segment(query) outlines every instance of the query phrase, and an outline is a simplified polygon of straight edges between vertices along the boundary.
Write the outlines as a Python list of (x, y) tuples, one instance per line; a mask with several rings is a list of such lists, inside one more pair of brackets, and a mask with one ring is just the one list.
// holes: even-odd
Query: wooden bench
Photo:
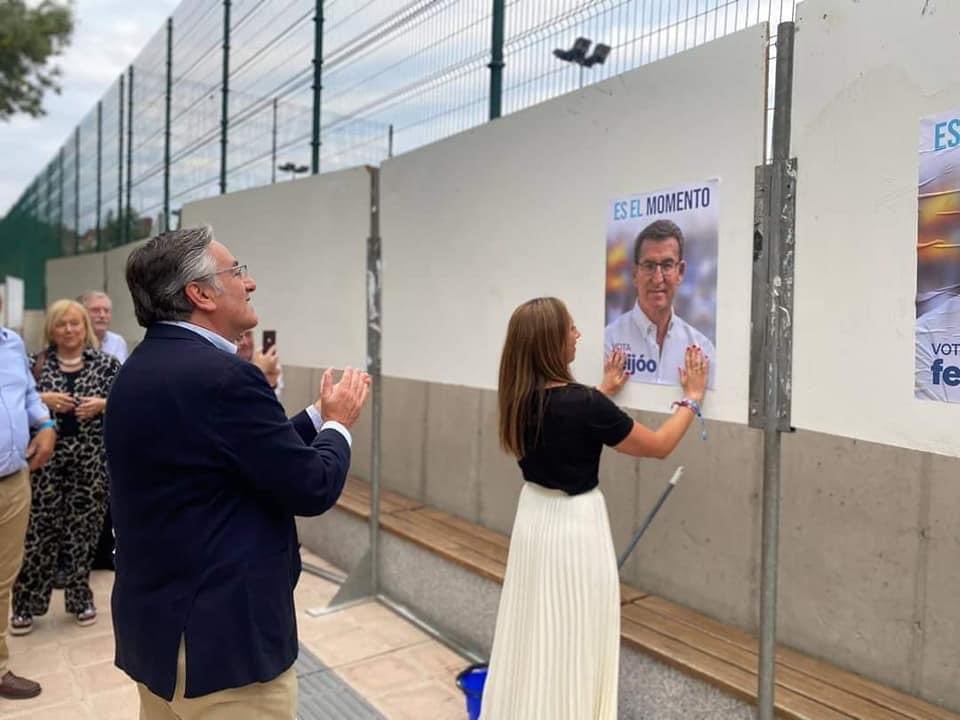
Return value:
[[(751, 635), (672, 602), (621, 583), (621, 636), (628, 645), (751, 703), (757, 703), (757, 640)], [(798, 720), (960, 720), (959, 715), (782, 646), (777, 650), (776, 705), (778, 716)], [(384, 530), (420, 546), (448, 560), (499, 584), (503, 582), (509, 543), (508, 537), (395, 493), (381, 491), (379, 524)], [(337, 507), (366, 521), (371, 513), (369, 484), (351, 477)]]
[[(490, 580), (502, 584), (505, 572), (509, 537), (389, 491), (382, 491), (380, 501), (380, 525), (383, 529), (418, 545), (454, 563), (462, 566)], [(351, 477), (338, 503), (339, 508), (364, 520), (370, 519), (370, 492), (368, 483)], [(627, 603), (646, 596), (634, 588), (621, 583), (621, 603)]]

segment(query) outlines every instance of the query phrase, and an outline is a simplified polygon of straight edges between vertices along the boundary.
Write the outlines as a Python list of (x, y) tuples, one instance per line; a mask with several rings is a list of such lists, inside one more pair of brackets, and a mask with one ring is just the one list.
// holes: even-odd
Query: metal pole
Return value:
[(393, 124), (390, 124), (388, 130), (388, 158), (393, 158), (394, 138), (394, 128)]
[(122, 243), (123, 201), (123, 182), (124, 174), (123, 170), (124, 146), (124, 113), (125, 91), (125, 79), (122, 73), (119, 79), (119, 90), (118, 107), (119, 111), (118, 138), (118, 159), (117, 163), (118, 171), (118, 180), (117, 213), (115, 223), (117, 234), (116, 241), (112, 237), (110, 241), (111, 246)]
[(102, 242), (101, 217), (102, 187), (102, 100), (97, 102), (97, 167), (96, 190), (96, 251), (100, 251)]
[(131, 201), (132, 179), (133, 145), (133, 117), (134, 95), (134, 68), (131, 64), (128, 73), (128, 110), (127, 143), (126, 147), (127, 155), (126, 210), (123, 227), (124, 243), (131, 241), (132, 227), (132, 210)]
[[(47, 193), (46, 212), (46, 217), (51, 233), (53, 230), (53, 184), (54, 164), (51, 160), (47, 167), (46, 178)], [(50, 237), (48, 237), (47, 241), (49, 246)]]
[(682, 475), (684, 469), (683, 466), (679, 466), (674, 473), (658, 499), (645, 518), (638, 529), (634, 534), (624, 551), (618, 559), (618, 568), (622, 569), (626, 561), (635, 548), (641, 538), (646, 531), (676, 485)]
[(367, 256), (368, 307), (367, 340), (367, 368), (372, 380), (371, 480), (370, 549), (370, 594), (376, 596), (379, 592), (379, 522), (380, 500), (381, 447), (382, 391), (381, 364), (381, 344), (382, 326), (381, 303), (381, 243), (379, 221), (379, 171), (375, 168), (369, 168), (371, 179), (371, 225)]
[(343, 585), (348, 578), (340, 573), (330, 571), (306, 561), (302, 561), (301, 565), (304, 572), (315, 575), (338, 585)]
[(272, 105), (272, 132), (271, 175), (271, 184), (276, 184), (277, 157), (277, 125), (278, 103), (278, 99), (274, 97)]
[(79, 254), (79, 242), (80, 238), (79, 229), (79, 178), (80, 156), (80, 126), (75, 127), (74, 140), (74, 236), (74, 254)]
[(314, 68), (313, 85), (313, 116), (311, 142), (311, 174), (319, 174), (320, 160), (319, 154), (321, 142), (320, 136), (321, 132), (321, 104), (322, 82), (324, 15), (323, 0), (316, 0), (314, 21), (315, 25), (314, 50), (313, 64)]
[[(792, 314), (792, 278), (785, 284), (782, 277), (784, 260), (792, 265), (792, 216), (783, 210), (791, 201), (792, 189), (787, 186), (794, 171), (790, 159), (790, 119), (792, 99), (794, 24), (786, 21), (778, 26), (775, 98), (773, 128), (773, 160), (769, 209), (768, 268), (766, 334), (764, 363), (767, 381), (765, 397), (764, 460), (761, 577), (760, 644), (758, 689), (759, 720), (774, 720), (775, 702), (775, 666), (778, 577), (778, 555), (781, 490), (781, 432), (789, 427), (789, 387), (783, 387), (784, 372), (789, 373), (789, 339), (784, 340), (791, 330), (789, 319)], [(787, 408), (782, 405), (782, 392), (786, 400)]]
[(57, 250), (58, 254), (63, 252), (63, 237), (64, 233), (63, 212), (64, 190), (64, 147), (61, 146), (58, 159), (59, 167), (58, 219), (57, 226)]
[(220, 179), (220, 193), (224, 195), (227, 191), (227, 155), (228, 133), (229, 91), (230, 28), (230, 20), (231, 0), (223, 0), (224, 17), (223, 30), (222, 59), (222, 95), (221, 118), (221, 156)]
[(173, 18), (169, 17), (167, 21), (167, 40), (165, 110), (164, 162), (163, 210), (164, 224), (164, 230), (170, 230), (170, 188), (171, 166), (171, 126), (172, 104), (172, 77), (173, 65), (172, 61), (173, 47)]
[(492, 120), (500, 117), (502, 110), (502, 88), (504, 61), (503, 57), (505, 17), (505, 0), (493, 0), (491, 51), (491, 61), (488, 65), (491, 71), (490, 80), (489, 119)]

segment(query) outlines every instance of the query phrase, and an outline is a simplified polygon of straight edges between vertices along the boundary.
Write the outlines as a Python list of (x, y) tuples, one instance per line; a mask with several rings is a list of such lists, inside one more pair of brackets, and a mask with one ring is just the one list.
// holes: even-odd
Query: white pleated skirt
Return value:
[(522, 489), (512, 533), (489, 670), (483, 695), (481, 720), (616, 720), (620, 637), (619, 579), (605, 500), (599, 488), (575, 497), (528, 482)]

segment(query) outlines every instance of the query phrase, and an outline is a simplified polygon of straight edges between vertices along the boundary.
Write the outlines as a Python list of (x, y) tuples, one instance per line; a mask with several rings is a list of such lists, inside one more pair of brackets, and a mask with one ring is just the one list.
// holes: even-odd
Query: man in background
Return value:
[[(96, 290), (88, 290), (77, 299), (85, 308), (90, 316), (96, 337), (100, 343), (100, 350), (116, 358), (121, 364), (127, 359), (128, 351), (126, 342), (122, 336), (109, 330), (112, 319), (112, 301), (106, 293)], [(113, 558), (114, 544), (112, 517), (108, 501), (104, 521), (91, 567), (95, 569), (114, 570)], [(63, 587), (64, 581), (63, 572), (59, 567), (54, 583), (54, 587)]]
[(91, 318), (95, 334), (99, 341), (101, 350), (117, 358), (121, 364), (127, 359), (128, 351), (126, 342), (122, 336), (109, 330), (112, 318), (112, 302), (108, 295), (101, 291), (92, 290), (86, 292), (77, 299), (86, 308)]
[[(7, 669), (9, 654), (6, 641), (10, 612), (11, 589), (20, 572), (31, 503), (30, 472), (43, 466), (52, 457), (56, 440), (55, 424), (37, 392), (22, 339), (13, 331), (0, 326), (0, 384), (3, 401), (0, 405), (0, 699), (27, 699), (39, 695), (42, 689), (38, 683), (15, 675)], [(30, 440), (31, 428), (37, 432)]]
[(244, 332), (237, 341), (237, 356), (251, 362), (261, 369), (269, 384), (274, 390), (278, 400), (282, 400), (282, 393), (284, 386), (282, 370), (279, 359), (278, 351), (275, 345), (266, 351), (255, 349), (255, 342), (254, 331), (251, 329)]

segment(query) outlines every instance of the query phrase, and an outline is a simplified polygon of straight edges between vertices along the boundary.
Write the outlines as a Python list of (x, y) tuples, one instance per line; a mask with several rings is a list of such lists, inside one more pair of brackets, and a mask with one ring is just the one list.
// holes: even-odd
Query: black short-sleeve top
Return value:
[(538, 436), (535, 423), (537, 398), (533, 399), (534, 407), (525, 434), (525, 455), (519, 462), (525, 480), (548, 488), (561, 490), (570, 495), (582, 494), (598, 486), (599, 461), (603, 445), (615, 446), (624, 440), (632, 430), (635, 421), (606, 396), (594, 388), (572, 383), (568, 385), (546, 389), (542, 422)]

